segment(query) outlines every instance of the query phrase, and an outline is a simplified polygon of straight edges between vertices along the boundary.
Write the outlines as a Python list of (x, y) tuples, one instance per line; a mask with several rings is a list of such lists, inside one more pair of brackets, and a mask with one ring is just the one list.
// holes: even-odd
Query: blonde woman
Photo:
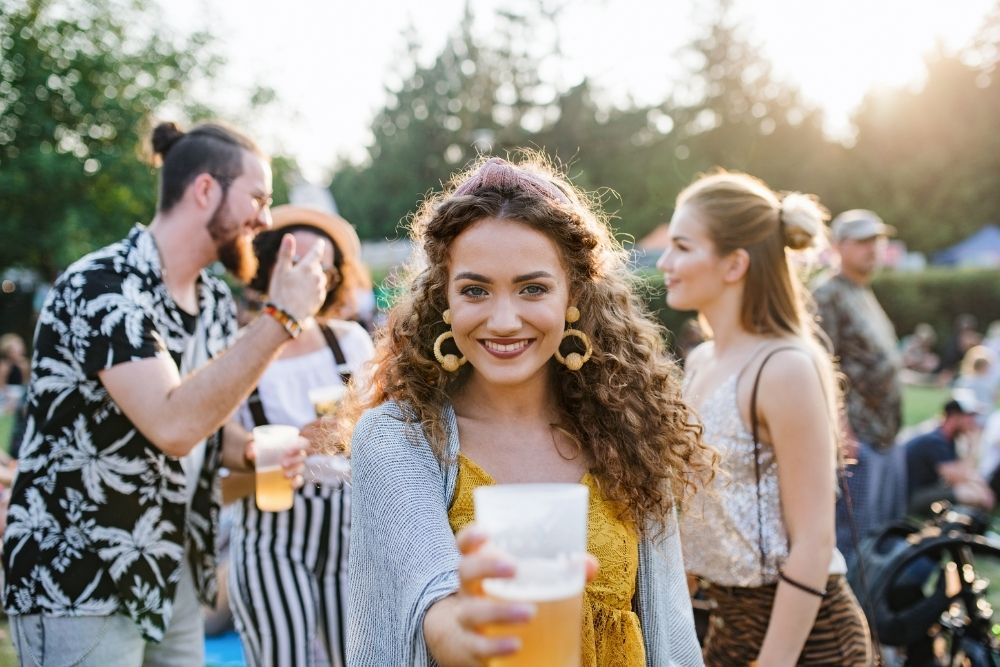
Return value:
[(814, 336), (814, 326), (805, 309), (805, 291), (789, 265), (788, 252), (810, 247), (824, 233), (825, 212), (813, 198), (799, 194), (778, 195), (760, 180), (745, 174), (723, 172), (700, 178), (680, 194), (669, 229), (669, 246), (657, 264), (665, 277), (668, 305), (678, 310), (697, 310), (711, 338), (688, 355), (684, 397), (701, 413), (705, 443), (719, 450), (721, 472), (710, 487), (696, 494), (683, 514), (682, 535), (686, 567), (707, 582), (709, 595), (717, 604), (704, 651), (706, 665), (795, 665), (865, 666), (871, 660), (866, 622), (844, 578), (846, 564), (835, 546), (834, 516), (838, 411), (832, 361)]

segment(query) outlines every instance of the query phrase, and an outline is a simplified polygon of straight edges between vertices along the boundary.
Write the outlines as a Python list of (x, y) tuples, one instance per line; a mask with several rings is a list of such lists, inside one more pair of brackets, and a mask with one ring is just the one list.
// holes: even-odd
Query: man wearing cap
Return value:
[(995, 503), (995, 496), (988, 483), (978, 474), (973, 465), (959, 457), (956, 442), (959, 437), (978, 429), (977, 417), (982, 411), (974, 397), (961, 395), (958, 389), (953, 398), (944, 405), (942, 419), (938, 427), (930, 432), (916, 436), (904, 445), (908, 478), (908, 507), (911, 514), (926, 514), (933, 502), (942, 500), (969, 505), (990, 511)]
[[(28, 417), (4, 537), (4, 607), (11, 620), (11, 635), (22, 665), (81, 665), (87, 667), (204, 665), (202, 605), (214, 603), (220, 465), (247, 470), (251, 451), (246, 439), (224, 438), (220, 429), (282, 347), (318, 309), (324, 297), (325, 278), (320, 263), (321, 241), (296, 264), (294, 237), (284, 237), (269, 288), (271, 307), (235, 341), (235, 307), (228, 287), (205, 269), (218, 260), (238, 278), (251, 278), (256, 267), (251, 240), (270, 224), (271, 171), (267, 159), (253, 141), (233, 129), (209, 123), (185, 132), (165, 122), (153, 131), (153, 149), (162, 158), (157, 212), (149, 226), (136, 225), (124, 239), (79, 259), (55, 281), (39, 317), (28, 397)], [(306, 442), (284, 459), (287, 477), (301, 473)]]
[(844, 431), (849, 463), (845, 471), (850, 499), (840, 497), (837, 507), (837, 546), (852, 566), (855, 549), (852, 524), (857, 529), (859, 538), (901, 515), (905, 502), (903, 462), (893, 446), (901, 421), (901, 389), (899, 374), (902, 365), (895, 329), (869, 286), (878, 268), (880, 252), (885, 239), (896, 231), (870, 210), (855, 209), (840, 214), (831, 223), (832, 241), (840, 260), (838, 270), (814, 290), (820, 325), (831, 341), (834, 354), (847, 381), (845, 392), (846, 421)]

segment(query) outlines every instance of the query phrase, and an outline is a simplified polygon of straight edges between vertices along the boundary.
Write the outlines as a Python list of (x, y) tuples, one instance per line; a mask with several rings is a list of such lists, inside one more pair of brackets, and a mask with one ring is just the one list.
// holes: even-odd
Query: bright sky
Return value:
[[(297, 156), (310, 179), (323, 180), (339, 156), (363, 159), (371, 120), (384, 101), (386, 84), (402, 51), (402, 30), (412, 23), (420, 37), (428, 61), (436, 55), (461, 16), (464, 0), (423, 0), (418, 3), (399, 0), (242, 0), (161, 0), (167, 20), (183, 32), (206, 26), (222, 41), (217, 47), (230, 62), (218, 86), (197, 94), (229, 114), (246, 116), (245, 90), (256, 82), (276, 88), (280, 100), (264, 117), (247, 119), (248, 129), (272, 151)], [(807, 99), (825, 109), (832, 134), (849, 133), (849, 114), (873, 86), (918, 83), (924, 73), (923, 56), (939, 42), (947, 49), (958, 48), (969, 40), (995, 0), (875, 0), (736, 0), (737, 13), (746, 18), (752, 35), (772, 61), (779, 76), (800, 87)], [(704, 23), (705, 1), (575, 0), (560, 22), (565, 58), (544, 68), (542, 74), (561, 88), (588, 76), (606, 92), (609, 103), (660, 102), (682, 71), (677, 54)], [(510, 7), (532, 0), (474, 0), (480, 34), (488, 34), (492, 6)]]

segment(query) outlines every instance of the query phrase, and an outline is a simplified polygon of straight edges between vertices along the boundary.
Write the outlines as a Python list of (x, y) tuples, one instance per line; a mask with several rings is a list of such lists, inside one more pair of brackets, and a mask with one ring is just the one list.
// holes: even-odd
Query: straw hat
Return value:
[[(310, 207), (287, 205), (281, 205), (271, 209), (272, 229), (276, 231), (295, 226), (305, 226), (314, 228), (333, 240), (343, 258), (340, 270), (342, 281), (342, 299), (347, 301), (350, 308), (354, 306), (353, 290), (359, 287), (365, 287), (368, 282), (366, 269), (361, 261), (361, 244), (357, 233), (353, 226), (338, 215)], [(349, 315), (341, 311), (340, 316)]]
[(330, 237), (337, 245), (346, 260), (349, 255), (353, 255), (353, 260), (360, 261), (360, 253), (361, 247), (360, 240), (354, 228), (344, 219), (336, 215), (313, 208), (290, 205), (280, 205), (271, 210), (274, 231), (292, 226), (303, 225), (314, 227)]

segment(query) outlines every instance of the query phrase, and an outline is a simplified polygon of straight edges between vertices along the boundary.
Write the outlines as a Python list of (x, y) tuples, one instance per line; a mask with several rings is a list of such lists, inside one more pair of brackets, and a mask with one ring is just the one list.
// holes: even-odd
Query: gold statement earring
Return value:
[(590, 360), (593, 350), (588, 337), (585, 333), (572, 327), (572, 324), (576, 322), (580, 319), (580, 313), (577, 307), (569, 306), (566, 312), (566, 321), (570, 325), (564, 332), (562, 339), (564, 341), (568, 338), (574, 337), (580, 340), (585, 348), (583, 356), (576, 352), (570, 353), (564, 357), (557, 348), (555, 355), (557, 361), (565, 366), (571, 371), (579, 371), (586, 362)]
[[(451, 331), (446, 331), (438, 336), (435, 341), (433, 350), (435, 358), (445, 371), (453, 373), (468, 361), (465, 356), (459, 357), (454, 354), (443, 354), (441, 347), (447, 340), (455, 338)], [(445, 324), (451, 325), (451, 316), (450, 309), (446, 309), (442, 314), (442, 319)]]

